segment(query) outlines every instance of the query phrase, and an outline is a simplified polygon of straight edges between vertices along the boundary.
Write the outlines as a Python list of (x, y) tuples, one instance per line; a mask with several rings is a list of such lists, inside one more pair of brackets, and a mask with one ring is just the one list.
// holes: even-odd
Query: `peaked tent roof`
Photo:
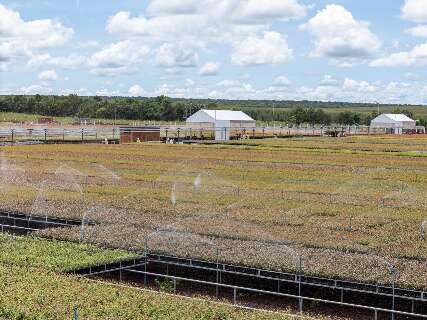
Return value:
[(371, 120), (374, 122), (378, 121), (391, 120), (395, 122), (412, 122), (416, 121), (403, 114), (382, 114)]
[(188, 120), (194, 116), (201, 112), (206, 114), (207, 115), (213, 120), (226, 121), (256, 121), (242, 111), (222, 110), (210, 110), (202, 109), (197, 112), (187, 119)]

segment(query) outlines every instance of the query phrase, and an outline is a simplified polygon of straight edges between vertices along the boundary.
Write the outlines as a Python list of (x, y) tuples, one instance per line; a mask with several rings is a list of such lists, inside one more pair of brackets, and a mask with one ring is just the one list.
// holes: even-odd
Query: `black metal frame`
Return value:
[[(78, 270), (73, 272), (84, 277), (101, 276), (119, 272), (120, 281), (124, 272), (142, 276), (141, 283), (147, 286), (147, 277), (160, 277), (172, 281), (175, 294), (177, 281), (187, 282), (216, 288), (216, 297), (220, 288), (233, 289), (233, 303), (236, 304), (237, 291), (258, 294), (269, 295), (279, 297), (285, 297), (298, 300), (301, 312), (303, 307), (303, 301), (310, 301), (359, 309), (370, 310), (374, 312), (374, 318), (377, 319), (378, 313), (382, 312), (392, 315), (400, 315), (415, 318), (422, 318), (427, 319), (427, 314), (415, 313), (415, 307), (424, 310), (427, 306), (427, 292), (390, 287), (379, 285), (339, 280), (266, 270), (200, 260), (183, 258), (165, 255), (147, 253), (140, 258), (126, 261)], [(344, 292), (347, 299), (351, 300), (351, 295), (369, 295), (376, 299), (404, 301), (412, 306), (410, 311), (380, 307), (373, 305), (348, 302), (344, 302)], [(325, 292), (332, 291), (338, 293), (340, 298), (336, 299), (321, 299), (308, 293), (317, 289), (324, 290)], [(191, 276), (197, 271), (209, 273), (215, 278), (214, 273), (219, 274), (215, 282)], [(277, 282), (277, 291), (269, 290), (261, 288), (257, 288), (255, 283), (264, 282)], [(244, 286), (224, 280), (226, 275), (249, 279)], [(189, 272), (184, 272), (185, 276), (170, 275), (169, 270), (175, 266)], [(161, 272), (161, 268), (157, 268), (158, 271), (151, 271), (155, 264), (166, 266), (166, 272)], [(297, 290), (298, 286), (303, 286), (302, 292)]]

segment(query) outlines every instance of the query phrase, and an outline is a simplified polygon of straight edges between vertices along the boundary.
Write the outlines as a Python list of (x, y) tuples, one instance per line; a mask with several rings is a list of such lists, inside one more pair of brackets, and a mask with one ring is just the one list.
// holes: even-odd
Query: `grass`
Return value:
[[(38, 119), (45, 116), (34, 114), (17, 113), (11, 112), (0, 112), (0, 122), (11, 122), (15, 123), (28, 122), (37, 123)], [(53, 117), (54, 119), (60, 123), (65, 124), (69, 124), (73, 123), (73, 118), (69, 117)]]
[(7, 319), (41, 319), (45, 320), (72, 319), (74, 305), (78, 307), (79, 319), (166, 319), (199, 319), (203, 320), (230, 319), (291, 319), (284, 315), (275, 315), (263, 312), (254, 312), (238, 310), (231, 307), (215, 305), (209, 302), (195, 301), (153, 293), (134, 290), (135, 289), (117, 287), (106, 284), (96, 283), (61, 275), (55, 273), (14, 266), (7, 267), (0, 265), (0, 287), (2, 294), (0, 298), (0, 317)]
[[(10, 112), (0, 112), (0, 122), (15, 123), (32, 123), (36, 124), (39, 118), (47, 117), (46, 116), (35, 114), (20, 113)], [(123, 125), (132, 124), (136, 122), (139, 123), (144, 123), (149, 121), (141, 121), (122, 119), (115, 119), (117, 120), (109, 119), (102, 119), (96, 118), (98, 119), (94, 119), (98, 123), (106, 123), (111, 124), (115, 123), (117, 125)], [(51, 117), (61, 125), (69, 125), (74, 124), (76, 118), (72, 117)], [(171, 122), (165, 121), (150, 121), (152, 122), (164, 124), (170, 124)], [(173, 123), (183, 123), (178, 121), (179, 122), (172, 122)]]
[(48, 270), (64, 272), (105, 263), (129, 259), (136, 257), (136, 255), (122, 250), (106, 250), (90, 244), (51, 240), (32, 237), (22, 237), (5, 234), (0, 234), (0, 264), (8, 265), (7, 264), (24, 267), (41, 268)]
[(80, 319), (189, 319), (284, 319), (291, 319), (285, 315), (246, 311), (206, 301), (191, 300), (97, 282), (59, 273), (73, 268), (126, 258), (133, 255), (122, 251), (105, 250), (91, 245), (56, 241), (29, 237), (28, 238), (1, 234), (0, 239), (0, 319), (16, 320), (33, 319), (71, 319), (73, 314), (73, 307), (77, 306)]
[[(214, 259), (215, 247), (221, 248), (221, 261), (279, 270), (296, 271), (295, 261), (289, 251), (305, 256), (305, 272), (309, 274), (363, 281), (389, 283), (389, 277), (384, 259), (398, 266), (400, 286), (426, 289), (427, 247), (419, 238), (420, 223), (427, 218), (427, 163), (424, 158), (427, 147), (425, 136), (398, 137), (394, 136), (366, 137), (251, 140), (235, 144), (189, 146), (183, 145), (142, 144), (113, 146), (45, 145), (10, 147), (3, 148), (3, 170), (1, 208), (29, 212), (33, 211), (66, 217), (82, 218), (85, 213), (99, 224), (88, 229), (85, 242), (100, 243), (117, 248), (144, 250), (144, 235), (150, 235), (149, 245), (152, 250), (186, 256)], [(78, 240), (79, 228), (60, 230), (44, 230), (41, 235), (55, 238)], [(170, 232), (152, 234), (155, 228), (169, 228)], [(34, 206), (36, 198), (45, 199)], [(60, 174), (54, 174), (61, 167)], [(329, 267), (334, 260), (334, 268)]]

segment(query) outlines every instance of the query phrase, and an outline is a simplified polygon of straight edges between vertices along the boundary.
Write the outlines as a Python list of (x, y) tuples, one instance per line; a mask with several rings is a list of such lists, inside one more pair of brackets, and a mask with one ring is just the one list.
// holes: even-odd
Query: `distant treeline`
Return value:
[[(108, 97), (81, 97), (76, 95), (62, 96), (48, 96), (37, 95), (33, 96), (0, 96), (0, 111), (35, 114), (46, 116), (54, 116), (84, 118), (140, 120), (173, 121), (183, 121), (189, 116), (200, 109), (227, 109), (242, 110), (258, 121), (270, 122), (274, 121), (292, 124), (301, 124), (306, 123), (311, 124), (368, 125), (371, 119), (377, 116), (376, 105), (372, 104), (333, 102), (294, 101), (269, 101), (189, 99), (174, 99), (164, 96), (152, 98)], [(393, 107), (395, 113), (404, 113), (411, 117), (416, 116), (404, 105), (389, 105), (388, 108)], [(372, 108), (373, 112), (357, 112), (353, 110), (359, 107)], [(420, 125), (427, 125), (427, 119), (420, 119)]]

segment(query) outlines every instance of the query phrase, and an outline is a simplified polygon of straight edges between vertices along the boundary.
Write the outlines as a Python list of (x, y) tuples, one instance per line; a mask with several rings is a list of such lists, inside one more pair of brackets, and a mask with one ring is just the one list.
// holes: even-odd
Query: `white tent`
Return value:
[(208, 128), (214, 128), (215, 132), (215, 140), (229, 140), (230, 136), (230, 130), (234, 128), (254, 128), (256, 125), (256, 121), (242, 111), (222, 110), (211, 110), (201, 109), (186, 119), (187, 124), (194, 126), (195, 125), (199, 127)]
[(384, 129), (390, 133), (401, 134), (405, 131), (409, 131), (416, 130), (416, 121), (403, 114), (381, 114), (372, 120), (370, 127), (373, 129)]

